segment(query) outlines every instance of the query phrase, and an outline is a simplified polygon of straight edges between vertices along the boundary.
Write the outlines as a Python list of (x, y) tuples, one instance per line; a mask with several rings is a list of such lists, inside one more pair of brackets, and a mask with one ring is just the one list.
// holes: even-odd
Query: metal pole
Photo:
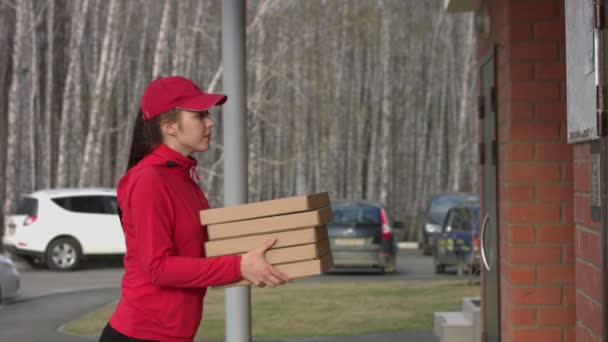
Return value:
[[(223, 109), (224, 163), (224, 202), (226, 206), (239, 204), (247, 202), (248, 194), (247, 178), (248, 162), (246, 111), (246, 93), (245, 30), (246, 0), (222, 0), (222, 46), (223, 84), (224, 92), (229, 98)], [(240, 286), (226, 289), (226, 342), (251, 342), (251, 334), (250, 286)]]

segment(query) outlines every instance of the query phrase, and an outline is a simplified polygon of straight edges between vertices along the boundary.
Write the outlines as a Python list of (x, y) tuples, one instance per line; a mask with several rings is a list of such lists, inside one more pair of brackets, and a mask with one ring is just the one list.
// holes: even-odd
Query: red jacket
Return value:
[(242, 279), (240, 271), (240, 256), (205, 258), (203, 245), (208, 239), (206, 227), (200, 224), (199, 211), (210, 208), (206, 198), (191, 176), (191, 169), (196, 166), (196, 160), (184, 156), (162, 144), (126, 173), (120, 181), (117, 190), (118, 203), (122, 211), (122, 221), (127, 250), (124, 260), (125, 272), (122, 281), (122, 295), (110, 320), (111, 326), (123, 334), (138, 339), (169, 341), (192, 341), (202, 318), (203, 300), (208, 286), (228, 284)]

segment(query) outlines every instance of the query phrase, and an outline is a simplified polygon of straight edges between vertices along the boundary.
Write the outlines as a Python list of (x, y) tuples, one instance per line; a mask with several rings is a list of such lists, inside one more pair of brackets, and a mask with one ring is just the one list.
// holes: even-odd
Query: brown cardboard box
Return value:
[(200, 212), (200, 217), (202, 225), (207, 225), (246, 220), (250, 219), (308, 211), (330, 206), (329, 196), (327, 192), (311, 194), (279, 199), (271, 200), (213, 209), (205, 210)]
[(207, 227), (209, 239), (213, 240), (266, 233), (297, 229), (305, 227), (311, 227), (325, 225), (333, 220), (333, 213), (331, 207), (325, 207), (318, 210), (270, 217), (234, 222), (210, 225)]
[[(273, 266), (291, 278), (294, 279), (310, 276), (319, 275), (329, 270), (333, 265), (333, 258), (330, 252), (319, 259), (289, 263), (277, 265)], [(222, 286), (223, 287), (228, 287), (244, 285), (251, 285), (246, 279), (233, 284)]]
[(314, 259), (318, 259), (327, 254), (331, 253), (330, 241), (326, 239), (316, 243), (297, 246), (281, 248), (275, 248), (268, 250), (265, 254), (265, 258), (270, 264), (274, 265), (293, 262), (309, 260)]
[(327, 226), (319, 226), (317, 227), (310, 227), (301, 229), (240, 237), (205, 242), (205, 248), (206, 256), (209, 257), (232, 254), (244, 253), (259, 247), (263, 245), (268, 239), (277, 238), (277, 241), (273, 247), (276, 248), (301, 245), (314, 243), (328, 239)]

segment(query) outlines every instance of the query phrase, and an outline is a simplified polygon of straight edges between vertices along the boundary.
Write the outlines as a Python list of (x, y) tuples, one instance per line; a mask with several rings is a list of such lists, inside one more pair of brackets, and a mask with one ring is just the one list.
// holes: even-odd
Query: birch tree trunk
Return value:
[(18, 158), (18, 153), (20, 144), (19, 137), (20, 126), (18, 120), (24, 109), (21, 92), (22, 92), (22, 81), (23, 69), (28, 67), (24, 62), (24, 54), (27, 53), (24, 49), (24, 43), (29, 25), (27, 21), (28, 16), (27, 12), (28, 8), (26, 1), (18, 1), (15, 6), (15, 17), (16, 19), (12, 58), (12, 72), (11, 85), (9, 91), (7, 138), (6, 153), (7, 157), (5, 177), (5, 198), (3, 206), (4, 215), (12, 214), (16, 208), (17, 200), (20, 193), (19, 187), (20, 181), (17, 169), (19, 167)]
[(118, 5), (116, 0), (111, 0), (101, 52), (100, 63), (95, 85), (91, 108), (88, 131), (85, 146), (82, 165), (79, 178), (78, 186), (81, 187), (94, 185), (95, 167), (95, 157), (101, 147), (98, 130), (102, 127), (105, 122), (106, 113), (102, 109), (103, 102), (106, 95), (106, 80), (109, 76), (111, 52), (111, 39), (114, 34), (114, 19)]
[(78, 118), (74, 117), (75, 111), (80, 105), (80, 90), (81, 92), (80, 77), (81, 59), (80, 57), (83, 33), (85, 25), (86, 15), (88, 8), (88, 0), (84, 0), (81, 2), (73, 3), (73, 17), (70, 26), (69, 62), (62, 99), (61, 123), (60, 124), (58, 150), (58, 157), (56, 177), (56, 187), (67, 187), (70, 181), (71, 168), (69, 163), (73, 154), (69, 152), (75, 148), (71, 143), (72, 137), (72, 127), (75, 121), (82, 121)]
[(381, 52), (382, 88), (382, 93), (381, 116), (380, 120), (381, 132), (379, 141), (380, 155), (380, 185), (379, 200), (381, 203), (388, 204), (389, 169), (388, 170), (389, 158), (389, 145), (391, 142), (390, 129), (392, 105), (392, 83), (390, 79), (391, 71), (391, 49), (389, 9), (387, 5), (384, 9), (381, 28), (381, 47), (379, 51)]
[(50, 188), (52, 185), (52, 167), (53, 145), (53, 136), (54, 132), (52, 119), (53, 115), (54, 104), (53, 100), (54, 94), (54, 66), (54, 49), (55, 7), (55, 0), (47, 0), (47, 12), (46, 41), (47, 45), (45, 61), (46, 71), (45, 80), (44, 103), (44, 115), (43, 126), (45, 134), (39, 134), (43, 141), (41, 161), (42, 163), (42, 171), (41, 186), (44, 188)]
[(168, 33), (171, 10), (171, 0), (165, 0), (160, 28), (154, 56), (153, 70), (152, 74), (153, 78), (160, 76), (163, 72), (163, 67), (165, 54), (167, 47), (167, 37)]
[(472, 73), (474, 45), (473, 17), (469, 16), (466, 21), (465, 45), (463, 73), (462, 78), (461, 93), (459, 94), (460, 100), (458, 114), (458, 121), (455, 147), (456, 151), (454, 155), (452, 167), (450, 173), (453, 177), (451, 184), (452, 191), (460, 191), (463, 174), (463, 167), (462, 162), (466, 160), (465, 151), (469, 145), (465, 144), (465, 138), (469, 135), (465, 135), (467, 124), (467, 117), (471, 114), (469, 111), (469, 102)]
[(38, 187), (37, 164), (37, 136), (36, 127), (41, 127), (41, 121), (37, 114), (38, 114), (40, 106), (39, 101), (39, 82), (38, 59), (37, 32), (34, 8), (32, 2), (28, 0), (26, 3), (28, 10), (30, 22), (29, 32), (30, 38), (29, 54), (31, 55), (30, 68), (31, 72), (30, 81), (30, 87), (25, 89), (30, 89), (28, 104), (28, 113), (29, 119), (27, 123), (29, 139), (29, 152), (28, 156), (29, 160), (29, 186), (23, 189), (24, 192), (30, 192)]

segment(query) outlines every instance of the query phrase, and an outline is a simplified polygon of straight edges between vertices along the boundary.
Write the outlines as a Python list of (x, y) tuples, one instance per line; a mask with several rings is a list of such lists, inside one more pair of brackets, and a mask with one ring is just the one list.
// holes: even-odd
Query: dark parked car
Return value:
[(435, 273), (439, 274), (444, 273), (446, 266), (456, 265), (457, 269), (458, 275), (462, 275), (467, 271), (477, 271), (479, 264), (480, 234), (479, 203), (470, 202), (460, 205), (449, 210), (444, 223), (434, 246), (433, 257), (435, 269)]
[[(328, 229), (335, 268), (351, 267), (356, 268), (376, 268), (383, 272), (396, 272), (396, 264), (397, 243), (393, 233), (394, 224), (389, 218), (383, 205), (375, 202), (361, 201), (333, 201), (332, 205), (334, 218), (332, 223), (328, 225)], [(400, 223), (395, 223), (400, 226)]]
[(433, 196), (430, 200), (426, 210), (423, 216), (422, 224), (419, 227), (419, 248), (422, 249), (424, 255), (428, 255), (432, 254), (435, 239), (440, 232), (443, 223), (449, 210), (453, 207), (460, 204), (470, 202), (479, 203), (479, 198), (477, 194), (471, 193), (441, 193)]

